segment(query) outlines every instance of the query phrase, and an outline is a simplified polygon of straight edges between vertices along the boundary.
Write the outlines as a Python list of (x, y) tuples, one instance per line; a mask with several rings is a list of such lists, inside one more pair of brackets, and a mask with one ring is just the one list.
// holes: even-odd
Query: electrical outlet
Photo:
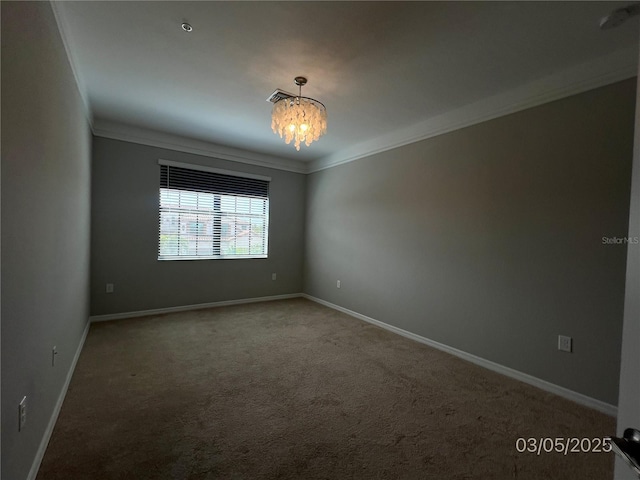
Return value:
[(106, 286), (106, 293), (113, 293), (114, 291), (114, 284), (110, 283), (107, 283)]
[(341, 281), (339, 280), (337, 280), (337, 288), (340, 289), (341, 287)]
[(272, 278), (271, 276), (272, 280), (276, 281), (275, 280), (277, 279), (277, 275), (276, 273), (272, 273)]
[(567, 352), (571, 353), (572, 351), (572, 337), (562, 335), (558, 335), (558, 350)]
[(56, 358), (57, 354), (58, 354), (56, 346), (53, 346), (52, 351), (52, 366), (55, 366)]
[(18, 431), (22, 431), (26, 422), (27, 416), (27, 412), (26, 407), (27, 409), (26, 401), (27, 397), (25, 396), (19, 404), (19, 416)]

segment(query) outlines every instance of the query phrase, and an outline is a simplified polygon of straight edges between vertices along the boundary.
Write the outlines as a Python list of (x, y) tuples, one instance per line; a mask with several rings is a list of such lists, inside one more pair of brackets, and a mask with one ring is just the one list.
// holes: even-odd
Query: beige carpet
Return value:
[(92, 325), (37, 480), (110, 479), (393, 479), (612, 479), (613, 453), (542, 453), (517, 453), (514, 442), (520, 437), (601, 437), (615, 431), (614, 419), (303, 299), (295, 299), (101, 323)]

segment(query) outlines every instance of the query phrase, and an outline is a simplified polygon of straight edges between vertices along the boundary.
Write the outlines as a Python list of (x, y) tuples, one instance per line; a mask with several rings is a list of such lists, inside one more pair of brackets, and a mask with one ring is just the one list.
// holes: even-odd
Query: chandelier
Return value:
[(272, 122), (271, 127), (274, 133), (285, 139), (286, 144), (290, 144), (294, 139), (294, 146), (299, 152), (301, 143), (308, 146), (326, 133), (327, 125), (327, 115), (325, 106), (317, 100), (301, 96), (301, 89), (307, 82), (307, 78), (297, 76), (294, 80), (299, 87), (299, 95), (282, 98), (274, 104), (272, 112)]

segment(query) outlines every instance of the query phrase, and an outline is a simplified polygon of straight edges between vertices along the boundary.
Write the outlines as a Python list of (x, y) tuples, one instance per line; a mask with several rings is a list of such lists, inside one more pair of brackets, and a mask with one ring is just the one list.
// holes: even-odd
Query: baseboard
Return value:
[(611, 416), (617, 416), (617, 407), (607, 403), (538, 378), (485, 359), (416, 334), (388, 324), (326, 301), (306, 294), (300, 296), (315, 302), (390, 331), (416, 341), (453, 355), (480, 366), (531, 385)]
[(56, 423), (75, 369), (89, 331), (90, 322), (87, 322), (80, 341), (75, 353), (64, 383), (50, 419), (41, 441), (27, 478), (27, 480), (35, 480), (41, 463), (45, 453)]
[(194, 310), (243, 304), (298, 298), (302, 296), (301, 292), (293, 294), (288, 294), (232, 300), (189, 305), (139, 311), (111, 314), (99, 315), (90, 317), (90, 322), (97, 322), (139, 317)]

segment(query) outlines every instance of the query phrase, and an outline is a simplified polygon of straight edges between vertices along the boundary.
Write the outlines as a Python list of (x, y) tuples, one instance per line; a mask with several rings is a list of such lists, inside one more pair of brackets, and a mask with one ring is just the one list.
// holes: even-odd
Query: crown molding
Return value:
[(353, 161), (405, 145), (440, 135), (567, 97), (633, 77), (637, 75), (637, 49), (628, 48), (570, 68), (497, 95), (470, 104), (460, 108), (401, 129), (383, 135), (341, 151), (313, 161), (308, 166), (307, 173), (312, 173)]
[(56, 25), (64, 47), (66, 54), (76, 85), (78, 91), (82, 101), (84, 113), (93, 131), (93, 117), (85, 84), (80, 74), (77, 64), (77, 60), (70, 45), (69, 40), (65, 32), (70, 31), (66, 22), (64, 16), (59, 7), (60, 1), (50, 0), (49, 2), (54, 15)]
[(304, 174), (312, 173), (347, 163), (379, 153), (440, 135), (597, 88), (636, 76), (638, 65), (636, 47), (627, 48), (556, 73), (494, 96), (486, 98), (449, 112), (425, 120), (410, 126), (384, 134), (327, 156), (306, 162), (282, 158), (256, 152), (251, 152), (171, 134), (100, 120), (93, 118), (85, 85), (77, 67), (77, 62), (65, 32), (69, 30), (57, 0), (50, 0), (55, 19), (84, 107), (85, 113), (92, 131), (97, 136), (136, 143), (258, 166)]
[(99, 119), (94, 119), (93, 132), (95, 136), (119, 140), (209, 157), (258, 166), (297, 173), (307, 173), (307, 164), (294, 160), (281, 158), (255, 152), (251, 152), (176, 135), (142, 128)]

